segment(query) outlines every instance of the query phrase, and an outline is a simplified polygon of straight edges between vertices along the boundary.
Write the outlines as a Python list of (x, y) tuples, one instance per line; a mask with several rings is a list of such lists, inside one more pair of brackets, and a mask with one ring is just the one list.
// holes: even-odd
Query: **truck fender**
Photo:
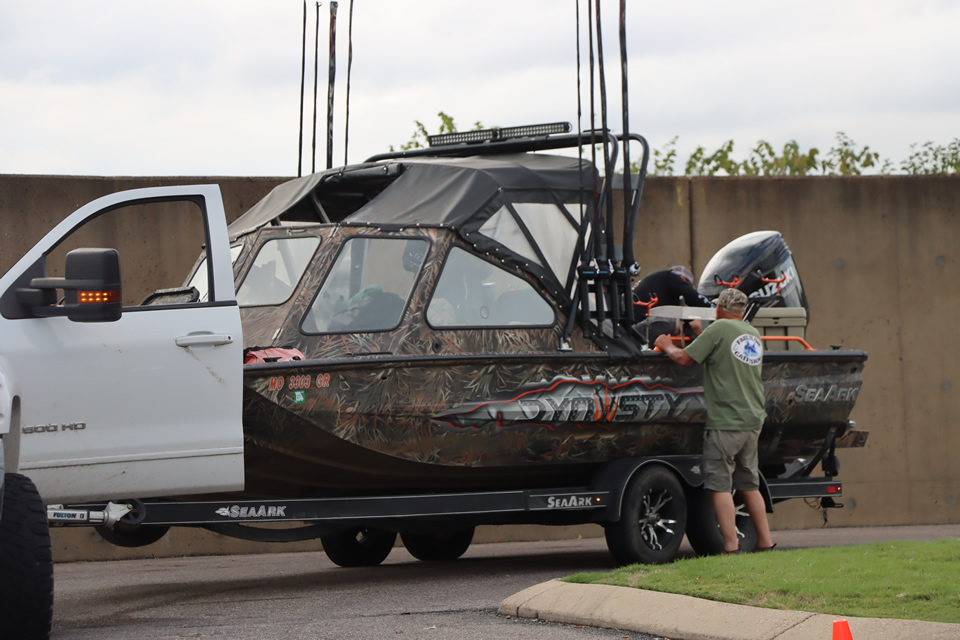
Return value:
[(4, 472), (15, 473), (19, 472), (20, 448), (20, 404), (19, 391), (16, 379), (5, 359), (0, 356), (0, 481)]

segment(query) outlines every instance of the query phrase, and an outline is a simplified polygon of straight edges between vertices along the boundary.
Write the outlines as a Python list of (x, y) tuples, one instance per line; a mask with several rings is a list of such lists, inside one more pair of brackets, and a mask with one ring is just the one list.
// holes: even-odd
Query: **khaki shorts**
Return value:
[(748, 491), (759, 491), (758, 450), (758, 441), (761, 429), (745, 431), (735, 431), (708, 429), (704, 433), (704, 443), (703, 454), (705, 481), (704, 488), (715, 492)]

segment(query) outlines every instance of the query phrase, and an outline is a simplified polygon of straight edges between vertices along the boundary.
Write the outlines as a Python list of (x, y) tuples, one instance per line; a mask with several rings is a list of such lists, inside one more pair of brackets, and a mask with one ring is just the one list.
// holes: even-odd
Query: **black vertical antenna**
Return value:
[[(613, 171), (610, 159), (609, 146), (607, 139), (608, 126), (607, 121), (607, 100), (603, 52), (602, 31), (602, 25), (600, 9), (601, 4), (600, 0), (595, 0), (596, 8), (597, 49), (598, 57), (598, 71), (600, 87), (601, 113), (601, 127), (604, 133), (603, 153), (605, 178), (604, 183), (604, 191), (602, 199), (607, 206), (612, 206), (611, 184)], [(609, 260), (614, 260), (614, 250), (613, 219), (612, 212), (605, 211), (607, 249), (604, 256)]]
[[(589, 67), (590, 89), (589, 93), (590, 101), (590, 127), (591, 161), (593, 166), (597, 167), (596, 156), (596, 122), (595, 99), (595, 65), (593, 31), (594, 27), (593, 18), (593, 5), (587, 0), (588, 18), (588, 27)], [(590, 259), (596, 259), (598, 251), (603, 252), (601, 239), (603, 231), (602, 212), (598, 201), (596, 187), (593, 191), (594, 216), (593, 229), (593, 250)]]
[(347, 71), (346, 94), (345, 122), (344, 145), (344, 165), (348, 165), (349, 118), (350, 92), (350, 86), (352, 63), (352, 27), (353, 5), (353, 0), (350, 0), (348, 26), (348, 64)]
[(336, 64), (335, 59), (336, 33), (336, 15), (338, 3), (334, 1), (330, 1), (329, 51), (328, 90), (327, 119), (327, 157), (326, 168), (329, 169), (333, 167), (333, 120), (335, 77)]
[(300, 100), (300, 119), (299, 136), (298, 159), (298, 177), (302, 176), (302, 161), (303, 139), (304, 92), (305, 76), (306, 34), (307, 10), (306, 0), (304, 0), (303, 11), (303, 33), (302, 38), (303, 42), (302, 57), (301, 83)]
[(622, 254), (624, 267), (633, 268), (634, 258), (632, 243), (633, 232), (632, 207), (634, 194), (631, 177), (629, 142), (630, 131), (629, 124), (628, 89), (628, 66), (626, 46), (626, 25), (625, 12), (626, 0), (620, 0), (619, 31), (621, 66), (621, 81), (623, 132), (623, 144), (624, 162), (623, 167), (624, 183), (623, 188), (624, 214), (624, 237)]
[(312, 151), (311, 174), (316, 172), (316, 141), (317, 119), (318, 70), (319, 52), (319, 12), (321, 3), (317, 1), (316, 6), (315, 48), (314, 83), (313, 109), (312, 146)]

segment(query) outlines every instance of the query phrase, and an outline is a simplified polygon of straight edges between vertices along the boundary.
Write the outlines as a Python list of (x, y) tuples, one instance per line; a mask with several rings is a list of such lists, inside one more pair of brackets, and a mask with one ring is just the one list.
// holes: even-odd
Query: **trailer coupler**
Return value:
[(78, 525), (82, 524), (100, 526), (111, 528), (125, 516), (134, 510), (134, 505), (127, 503), (115, 503), (111, 502), (106, 504), (102, 510), (64, 508), (64, 505), (47, 505), (47, 522), (52, 526)]

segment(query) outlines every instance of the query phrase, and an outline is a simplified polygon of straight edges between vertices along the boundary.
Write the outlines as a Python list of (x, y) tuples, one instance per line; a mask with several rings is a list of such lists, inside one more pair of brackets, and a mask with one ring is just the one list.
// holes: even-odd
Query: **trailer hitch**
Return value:
[(55, 526), (75, 525), (80, 524), (105, 526), (112, 529), (119, 521), (134, 510), (134, 505), (129, 503), (115, 503), (111, 502), (106, 504), (102, 510), (90, 509), (67, 509), (61, 504), (47, 505), (47, 519), (50, 525)]

